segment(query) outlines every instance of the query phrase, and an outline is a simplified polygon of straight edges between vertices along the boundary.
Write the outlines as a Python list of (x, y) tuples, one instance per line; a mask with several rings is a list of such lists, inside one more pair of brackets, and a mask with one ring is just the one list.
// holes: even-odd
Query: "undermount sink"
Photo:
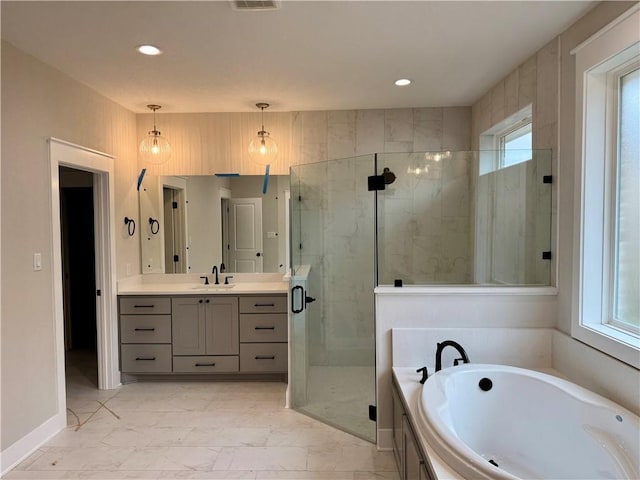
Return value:
[(234, 285), (236, 284), (222, 284), (214, 285), (216, 284), (213, 284), (209, 285), (198, 285), (190, 288), (193, 290), (206, 292), (211, 291), (222, 291), (230, 289), (236, 286)]

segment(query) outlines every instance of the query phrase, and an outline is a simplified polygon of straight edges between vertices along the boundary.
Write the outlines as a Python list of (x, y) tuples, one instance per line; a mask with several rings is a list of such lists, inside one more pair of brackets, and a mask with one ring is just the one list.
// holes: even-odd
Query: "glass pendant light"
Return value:
[(270, 136), (269, 132), (265, 131), (264, 124), (264, 109), (270, 106), (266, 103), (257, 103), (256, 106), (261, 109), (262, 117), (262, 123), (261, 130), (257, 132), (257, 136), (250, 142), (248, 150), (249, 154), (253, 161), (263, 165), (270, 164), (275, 158), (278, 152), (278, 148), (277, 145)]
[(153, 130), (148, 132), (148, 136), (140, 143), (139, 152), (144, 164), (158, 165), (166, 163), (170, 157), (171, 151), (169, 143), (165, 138), (161, 136), (161, 132), (157, 130), (156, 125), (155, 114), (156, 110), (160, 109), (161, 105), (147, 105), (147, 107), (153, 111)]

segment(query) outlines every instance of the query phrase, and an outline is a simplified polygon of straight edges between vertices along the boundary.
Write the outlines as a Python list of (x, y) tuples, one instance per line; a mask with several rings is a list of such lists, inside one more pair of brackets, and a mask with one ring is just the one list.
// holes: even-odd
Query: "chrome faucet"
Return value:
[(218, 269), (218, 268), (215, 264), (212, 269), (212, 274), (215, 274), (215, 280), (214, 284), (218, 285), (219, 284)]
[(442, 370), (442, 352), (445, 347), (449, 346), (453, 347), (461, 354), (461, 358), (455, 359), (454, 361), (454, 365), (458, 365), (461, 360), (464, 363), (469, 363), (469, 359), (467, 354), (463, 347), (456, 342), (451, 340), (447, 340), (437, 344), (435, 372)]

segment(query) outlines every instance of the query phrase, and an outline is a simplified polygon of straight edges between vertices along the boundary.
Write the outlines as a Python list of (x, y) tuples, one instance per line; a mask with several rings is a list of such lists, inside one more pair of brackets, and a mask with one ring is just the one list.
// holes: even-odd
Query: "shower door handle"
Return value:
[[(306, 308), (309, 303), (316, 301), (316, 299), (307, 295), (307, 293), (302, 286), (298, 285), (292, 288), (291, 293), (291, 307), (292, 313), (297, 314), (295, 313), (300, 313)], [(296, 308), (295, 305), (296, 291), (299, 291), (300, 295), (300, 308)]]
[[(302, 286), (299, 285), (295, 286), (291, 289), (291, 309), (293, 314), (301, 313), (304, 309), (304, 290)], [(296, 295), (295, 294), (299, 289), (300, 295), (300, 302), (301, 306), (298, 310), (295, 306), (295, 299)]]

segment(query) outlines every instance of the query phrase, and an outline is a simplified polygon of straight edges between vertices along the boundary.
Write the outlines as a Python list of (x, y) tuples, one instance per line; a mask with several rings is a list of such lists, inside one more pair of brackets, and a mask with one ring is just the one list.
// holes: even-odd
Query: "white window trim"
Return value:
[[(577, 258), (574, 274), (573, 310), (571, 335), (575, 338), (636, 368), (640, 368), (640, 337), (609, 324), (609, 302), (611, 294), (609, 276), (611, 258), (608, 254), (612, 239), (608, 232), (611, 220), (610, 204), (613, 169), (611, 155), (615, 153), (615, 143), (605, 126), (615, 116), (610, 94), (607, 89), (607, 73), (640, 53), (640, 42), (637, 26), (640, 22), (639, 7), (635, 6), (574, 50), (576, 57), (576, 119), (576, 156), (580, 159), (576, 167), (575, 204), (580, 207), (580, 215), (576, 215), (574, 245)], [(599, 136), (591, 132), (603, 132)]]
[(504, 167), (501, 163), (500, 146), (500, 139), (509, 133), (529, 123), (533, 126), (532, 103), (504, 119), (487, 130), (479, 136), (479, 141), (480, 149), (479, 160), (480, 164), (479, 175), (483, 175), (497, 170)]

